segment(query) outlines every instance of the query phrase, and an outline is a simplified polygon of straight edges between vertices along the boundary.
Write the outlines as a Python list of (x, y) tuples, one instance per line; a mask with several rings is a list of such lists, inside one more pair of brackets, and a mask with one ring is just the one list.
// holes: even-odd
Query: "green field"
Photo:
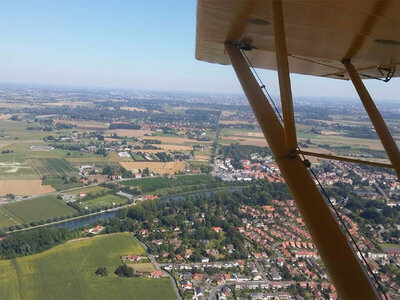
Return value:
[(213, 178), (205, 175), (183, 175), (181, 176), (176, 176), (175, 178), (159, 177), (138, 179), (125, 181), (121, 182), (122, 185), (133, 186), (141, 188), (144, 190), (149, 190), (153, 189), (154, 190), (159, 189), (164, 187), (190, 185), (194, 185), (205, 184), (213, 182), (214, 180)]
[(21, 220), (10, 212), (6, 210), (2, 207), (0, 207), (0, 229), (2, 228), (6, 228), (10, 226), (15, 225), (21, 224), (23, 223), (22, 220)]
[(29, 161), (32, 167), (35, 171), (40, 177), (47, 176), (45, 177), (56, 176), (72, 176), (77, 175), (76, 170), (72, 168), (72, 167), (65, 159), (53, 158), (48, 158), (44, 159), (30, 159)]
[(132, 156), (135, 161), (145, 161), (144, 157), (140, 154), (132, 152), (131, 154)]
[(90, 194), (88, 193), (95, 194), (96, 194), (103, 191), (107, 192), (111, 190), (109, 189), (104, 187), (97, 185), (99, 186), (93, 186), (85, 188), (77, 189), (66, 193), (69, 194), (74, 195), (78, 195), (79, 193), (83, 193)]
[(383, 249), (394, 248), (400, 248), (400, 244), (392, 244), (382, 243), (384, 244), (380, 244), (380, 245)]
[[(168, 299), (176, 299), (170, 280), (166, 278), (159, 279), (139, 278), (120, 278), (113, 274), (114, 270), (120, 265), (120, 256), (134, 253), (144, 256), (144, 251), (134, 238), (128, 233), (120, 233), (116, 234), (104, 235), (93, 238), (68, 242), (39, 254), (10, 260), (0, 261), (0, 299), (135, 299), (139, 300)], [(98, 277), (94, 273), (99, 266), (105, 266), (109, 272), (109, 277)]]
[(52, 178), (47, 178), (43, 180), (42, 179), (42, 184), (45, 185), (50, 185), (55, 189), (58, 191), (63, 190), (65, 190), (73, 188), (81, 187), (84, 185), (80, 182), (70, 182), (66, 183), (64, 182), (66, 181), (59, 177), (56, 177)]
[(199, 161), (193, 160), (191, 161), (187, 161), (190, 165), (190, 166), (194, 168), (198, 168), (210, 165), (208, 161)]
[(63, 200), (56, 199), (55, 195), (50, 196), (46, 196), (35, 198), (31, 200), (26, 200), (4, 205), (1, 207), (5, 210), (13, 214), (20, 219), (25, 223), (33, 221), (47, 220), (48, 218), (52, 218), (56, 217), (65, 216), (76, 213), (76, 210), (67, 205)]
[(84, 205), (90, 204), (93, 205), (110, 204), (114, 203), (118, 204), (122, 203), (126, 203), (128, 199), (114, 195), (107, 195), (103, 196), (88, 200), (83, 202)]

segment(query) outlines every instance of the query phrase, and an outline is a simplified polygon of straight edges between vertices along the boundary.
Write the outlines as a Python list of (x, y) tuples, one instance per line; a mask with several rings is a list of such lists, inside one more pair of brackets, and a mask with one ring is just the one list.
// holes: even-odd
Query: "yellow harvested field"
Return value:
[(221, 112), (221, 117), (225, 117), (230, 116), (235, 114), (235, 113), (234, 111), (224, 110)]
[(229, 133), (235, 135), (233, 136), (250, 137), (264, 137), (263, 133), (261, 132), (253, 132), (239, 131), (236, 131)]
[(131, 107), (125, 106), (124, 107), (120, 107), (121, 110), (134, 111), (145, 112), (148, 110), (141, 108), (135, 107)]
[(342, 132), (328, 131), (321, 131), (321, 134), (324, 135), (340, 135), (341, 133)]
[(209, 160), (210, 156), (206, 155), (195, 155), (195, 159), (198, 160)]
[(145, 153), (153, 154), (165, 152), (167, 151), (161, 149), (159, 150), (151, 149), (149, 150), (145, 149), (147, 150), (143, 149), (138, 149), (134, 150), (131, 150), (131, 152), (135, 152), (136, 153), (138, 152)]
[(184, 170), (185, 166), (185, 162), (180, 161), (166, 162), (147, 162), (149, 161), (141, 162), (136, 161), (134, 162), (120, 162), (120, 165), (125, 168), (134, 172), (138, 172), (138, 169), (144, 170), (142, 169), (148, 168), (151, 170), (163, 175), (166, 174), (171, 174), (171, 175), (181, 171)]
[(89, 106), (93, 104), (91, 102), (75, 101), (61, 101), (59, 102), (51, 102), (45, 103), (42, 105), (51, 106), (69, 106), (73, 107), (82, 106)]
[(7, 120), (11, 118), (13, 116), (10, 114), (0, 114), (0, 120)]
[[(144, 140), (157, 140), (164, 144), (178, 144), (191, 143), (195, 144), (199, 143), (199, 141), (193, 140), (195, 139), (190, 139), (182, 137), (178, 137), (158, 136), (145, 136), (141, 139)], [(201, 142), (202, 143), (210, 143), (210, 141), (206, 141), (208, 142)]]
[(109, 123), (98, 122), (90, 121), (82, 121), (70, 120), (54, 119), (55, 124), (56, 123), (75, 124), (78, 128), (85, 129), (108, 129), (109, 127)]
[(9, 193), (16, 195), (26, 196), (31, 195), (38, 195), (47, 193), (55, 191), (53, 187), (49, 185), (42, 185), (42, 180), (0, 180), (0, 195), (5, 195)]
[(259, 132), (248, 132), (248, 134), (246, 134), (250, 137), (264, 137), (263, 133)]
[(146, 134), (152, 134), (152, 131), (148, 130), (142, 130), (124, 129), (116, 129), (114, 130), (108, 130), (106, 133), (106, 135), (111, 135), (114, 133), (115, 133), (119, 136), (126, 137), (124, 136), (131, 137), (141, 138)]
[(221, 123), (220, 124), (230, 125), (239, 124), (256, 124), (256, 122), (251, 122), (240, 120), (223, 120), (219, 122)]
[(7, 141), (0, 141), (0, 148), (1, 148), (5, 147), (11, 144), (11, 142)]
[(82, 157), (70, 158), (66, 158), (67, 161), (71, 163), (82, 163), (84, 164), (98, 162), (117, 162), (119, 161), (115, 159), (114, 161), (112, 160), (105, 159), (104, 157), (100, 156), (96, 157)]
[(179, 145), (175, 145), (157, 144), (153, 144), (152, 146), (163, 149), (161, 150), (164, 151), (192, 151), (193, 149), (193, 147), (191, 146)]

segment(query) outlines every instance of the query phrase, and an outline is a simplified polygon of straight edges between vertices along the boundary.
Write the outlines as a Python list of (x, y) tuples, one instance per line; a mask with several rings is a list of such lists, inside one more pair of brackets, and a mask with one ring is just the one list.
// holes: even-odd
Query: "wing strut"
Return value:
[(317, 248), (327, 270), (338, 292), (339, 297), (343, 299), (381, 299), (363, 266), (358, 259), (356, 254), (342, 231), (307, 170), (305, 165), (298, 155), (289, 155), (290, 149), (286, 143), (284, 129), (278, 119), (243, 57), (238, 47), (230, 43), (225, 43), (225, 48), (234, 69), (266, 139), (274, 156), (276, 162), (289, 188), (309, 232)]
[(297, 147), (297, 141), (293, 107), (291, 86), (287, 54), (287, 50), (284, 25), (282, 4), (281, 1), (271, 1), (271, 8), (274, 34), (275, 50), (278, 74), (283, 117), (285, 137), (286, 143), (290, 151), (295, 151)]
[(354, 66), (351, 64), (350, 60), (343, 60), (342, 63), (343, 63), (358, 94), (379, 137), (385, 150), (387, 153), (392, 165), (396, 172), (398, 178), (400, 181), (400, 153), (398, 148), (385, 122), (375, 104), (368, 91), (362, 81)]

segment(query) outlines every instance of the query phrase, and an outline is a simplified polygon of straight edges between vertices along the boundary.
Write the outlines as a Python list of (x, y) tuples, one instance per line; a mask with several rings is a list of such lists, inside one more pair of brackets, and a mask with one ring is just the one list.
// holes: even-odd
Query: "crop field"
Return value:
[(63, 159), (53, 158), (47, 158), (45, 159), (30, 159), (29, 162), (32, 167), (37, 173), (40, 177), (46, 176), (50, 177), (55, 176), (64, 176), (62, 175), (71, 176), (76, 175), (76, 170), (72, 168), (72, 167), (67, 161)]
[(152, 134), (152, 131), (148, 130), (142, 130), (124, 129), (115, 129), (113, 130), (109, 130), (104, 133), (107, 135), (111, 135), (114, 133), (121, 137), (128, 137), (132, 138), (133, 137), (140, 138), (146, 135), (147, 133), (148, 135)]
[(190, 166), (194, 168), (198, 168), (203, 167), (208, 165), (208, 161), (200, 160), (189, 160), (191, 161), (187, 161), (190, 165)]
[(265, 139), (265, 138), (244, 137), (231, 136), (227, 136), (229, 137), (222, 137), (220, 141), (218, 142), (225, 144), (227, 143), (225, 142), (236, 142), (242, 145), (251, 145), (263, 147), (267, 147), (268, 145)]
[(141, 139), (144, 140), (156, 140), (160, 141), (163, 144), (169, 144), (173, 145), (186, 144), (194, 144), (199, 142), (193, 139), (189, 139), (184, 137), (179, 137), (173, 136), (175, 137), (167, 136), (145, 136)]
[(0, 229), (3, 228), (5, 228), (14, 225), (23, 224), (22, 220), (21, 220), (11, 213), (0, 206)]
[(3, 161), (5, 162), (0, 162), (0, 179), (6, 180), (7, 179), (36, 179), (40, 178), (38, 176), (27, 162), (23, 161), (24, 162), (20, 162), (8, 161), (9, 162)]
[(66, 120), (61, 120), (55, 119), (54, 122), (56, 123), (73, 124), (77, 125), (77, 128), (84, 129), (108, 129), (109, 127), (109, 123), (98, 122), (92, 121), (86, 121)]
[(141, 108), (130, 106), (124, 106), (119, 108), (122, 110), (134, 111), (138, 111), (145, 112), (147, 111), (147, 109)]
[(80, 157), (66, 158), (66, 159), (69, 163), (76, 164), (83, 164), (102, 163), (110, 161), (106, 158), (102, 156), (100, 156), (96, 155), (98, 156), (86, 157)]
[(26, 130), (27, 124), (25, 121), (21, 121), (1, 120), (0, 118), (0, 136), (1, 140), (13, 141), (17, 138), (19, 140), (42, 140), (44, 137), (49, 135), (48, 132), (39, 131), (35, 130)]
[(189, 151), (193, 150), (193, 148), (192, 146), (180, 145), (176, 145), (158, 144), (151, 145), (161, 149), (162, 150), (157, 152), (170, 151)]
[(0, 180), (0, 195), (5, 195), (9, 193), (16, 195), (22, 195), (20, 196), (31, 195), (38, 195), (48, 193), (54, 191), (53, 187), (49, 185), (42, 185), (42, 180)]
[[(161, 150), (154, 149), (150, 149), (142, 150), (144, 149), (140, 149), (136, 150), (131, 150), (131, 153), (135, 153), (139, 152), (153, 154), (165, 152), (164, 150), (160, 149)], [(193, 148), (191, 147), (190, 147), (191, 149)]]
[(145, 161), (144, 157), (140, 154), (138, 153), (133, 153), (131, 154), (134, 160), (137, 161)]
[(5, 210), (11, 213), (17, 217), (25, 223), (33, 221), (47, 220), (48, 218), (52, 218), (56, 217), (65, 216), (76, 213), (76, 210), (69, 206), (62, 200), (56, 199), (55, 194), (50, 196), (46, 196), (35, 198), (31, 200), (20, 201), (4, 205), (1, 207)]
[(121, 162), (120, 164), (125, 168), (134, 172), (138, 172), (136, 171), (140, 169), (142, 170), (146, 168), (153, 170), (158, 173), (163, 175), (166, 174), (171, 174), (171, 175), (184, 170), (185, 166), (185, 162), (181, 161), (163, 162), (152, 162), (147, 161), (143, 162)]
[[(10, 260), (0, 261), (0, 299), (7, 299), (131, 299), (135, 300), (176, 299), (170, 280), (166, 278), (157, 279), (143, 278), (123, 278), (116, 276), (113, 272), (121, 264), (119, 256), (135, 253), (144, 255), (144, 251), (133, 237), (127, 233), (103, 235), (93, 238), (68, 242), (39, 254)], [(105, 277), (96, 276), (95, 271), (100, 266), (106, 267), (109, 275)]]

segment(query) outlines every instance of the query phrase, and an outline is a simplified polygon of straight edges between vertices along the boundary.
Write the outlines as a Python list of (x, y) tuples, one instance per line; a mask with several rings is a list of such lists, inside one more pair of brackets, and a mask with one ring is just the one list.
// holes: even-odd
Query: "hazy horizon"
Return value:
[[(143, 1), (101, 0), (94, 2), (70, 1), (66, 2), (44, 1), (29, 2), (17, 1), (3, 1), (0, 16), (2, 43), (0, 47), (0, 81), (10, 83), (99, 87), (171, 91), (205, 92), (243, 95), (241, 87), (231, 66), (226, 66), (202, 62), (195, 59), (196, 20), (196, 1), (171, 0), (167, 1)], [(292, 74), (291, 78), (294, 97), (335, 97), (358, 98), (351, 82), (346, 81)], [(365, 80), (366, 84), (374, 99), (396, 99), (400, 91), (399, 79), (394, 79), (388, 84), (375, 80)], [(272, 95), (280, 94), (276, 71), (261, 70), (258, 72)]]

